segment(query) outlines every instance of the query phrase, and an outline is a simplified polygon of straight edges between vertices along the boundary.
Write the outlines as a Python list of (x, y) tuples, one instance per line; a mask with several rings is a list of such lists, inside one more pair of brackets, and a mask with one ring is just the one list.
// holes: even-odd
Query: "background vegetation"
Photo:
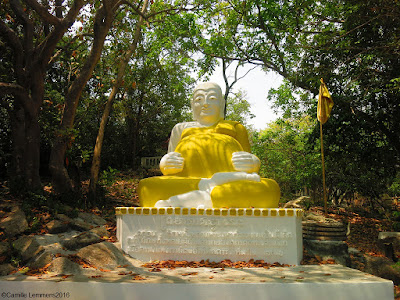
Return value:
[[(96, 205), (102, 200), (97, 186), (107, 183), (117, 170), (140, 172), (140, 157), (161, 155), (166, 152), (169, 132), (175, 123), (189, 119), (189, 96), (196, 81), (206, 79), (220, 63), (224, 68), (231, 63), (260, 65), (267, 72), (277, 72), (285, 78), (283, 85), (269, 92), (268, 99), (284, 116), (259, 131), (250, 128), (253, 151), (262, 161), (261, 175), (276, 179), (281, 186), (284, 200), (291, 199), (303, 191), (318, 205), (321, 198), (321, 177), (319, 128), (316, 118), (316, 97), (321, 76), (327, 83), (335, 103), (332, 117), (324, 126), (327, 179), (330, 201), (336, 205), (362, 198), (376, 211), (386, 206), (384, 199), (400, 195), (399, 159), (400, 155), (400, 21), (400, 1), (379, 0), (281, 1), (272, 0), (260, 1), (206, 1), (202, 0), (152, 1), (107, 0), (97, 1), (69, 0), (5, 0), (0, 3), (0, 178), (15, 192), (43, 193), (43, 184), (50, 184), (55, 194), (83, 196), (81, 181), (90, 178), (91, 203)], [(229, 93), (238, 78), (230, 83), (226, 77), (227, 117), (245, 123), (251, 116), (245, 92)]]

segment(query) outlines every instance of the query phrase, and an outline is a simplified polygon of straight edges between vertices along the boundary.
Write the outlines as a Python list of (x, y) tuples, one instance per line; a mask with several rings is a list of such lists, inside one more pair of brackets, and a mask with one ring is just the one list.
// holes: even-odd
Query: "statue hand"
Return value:
[(160, 168), (163, 175), (169, 175), (178, 173), (182, 171), (184, 166), (184, 159), (179, 152), (170, 152), (165, 155), (162, 158), (160, 162)]
[(260, 161), (257, 156), (254, 155), (250, 153), (244, 151), (240, 151), (238, 152), (234, 152), (232, 155), (232, 163), (235, 170), (250, 173), (258, 173), (260, 166)]

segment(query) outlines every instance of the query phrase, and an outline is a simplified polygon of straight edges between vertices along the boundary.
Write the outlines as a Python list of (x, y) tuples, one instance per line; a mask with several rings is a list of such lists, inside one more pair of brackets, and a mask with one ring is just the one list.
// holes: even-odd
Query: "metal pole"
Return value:
[(324, 206), (324, 210), (326, 216), (327, 214), (327, 196), (326, 192), (325, 173), (325, 164), (324, 160), (323, 141), (323, 137), (322, 122), (320, 122), (320, 131), (321, 149), (321, 154), (322, 166), (323, 184), (323, 188)]

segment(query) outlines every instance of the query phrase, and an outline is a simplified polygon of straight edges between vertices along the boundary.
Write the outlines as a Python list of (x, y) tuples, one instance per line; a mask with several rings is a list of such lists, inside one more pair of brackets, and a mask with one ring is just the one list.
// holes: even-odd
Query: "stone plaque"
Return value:
[(302, 229), (301, 222), (303, 211), (298, 209), (244, 209), (240, 208), (224, 209), (156, 208), (118, 207), (116, 211), (117, 215), (117, 236), (121, 244), (122, 249), (131, 256), (144, 261), (159, 260), (180, 260), (197, 261), (201, 260), (220, 261), (227, 259), (234, 261), (263, 260), (271, 263), (278, 262), (282, 264), (298, 265), (302, 258)]

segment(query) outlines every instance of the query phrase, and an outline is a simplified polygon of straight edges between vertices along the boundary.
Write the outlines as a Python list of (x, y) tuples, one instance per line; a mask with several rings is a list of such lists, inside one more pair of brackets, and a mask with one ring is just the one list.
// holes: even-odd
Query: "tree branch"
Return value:
[(24, 29), (24, 43), (23, 41), (24, 55), (27, 57), (31, 56), (33, 51), (33, 33), (34, 33), (32, 21), (31, 21), (26, 13), (23, 8), (19, 0), (10, 0), (10, 6), (16, 15), (23, 25)]
[(47, 8), (36, 1), (34, 0), (24, 0), (32, 9), (36, 11), (36, 12), (42, 19), (48, 23), (53, 24), (51, 25), (56, 25), (60, 23), (60, 19), (50, 13), (49, 12)]
[(260, 28), (265, 32), (272, 43), (278, 56), (279, 61), (281, 65), (282, 71), (282, 72), (286, 73), (286, 68), (283, 54), (282, 53), (280, 50), (275, 37), (273, 33), (271, 33), (269, 29), (265, 26), (266, 23), (263, 18), (261, 14), (261, 7), (257, 4), (258, 13), (259, 23), (259, 28)]
[(19, 84), (11, 83), (0, 82), (0, 95), (12, 95), (14, 96), (14, 100), (19, 102), (24, 108), (27, 113), (31, 114), (33, 110), (33, 102), (31, 97), (25, 88), (24, 88), (20, 85)]
[(80, 10), (84, 4), (84, 0), (75, 0), (70, 9), (66, 15), (62, 20), (62, 21), (57, 24), (49, 35), (42, 41), (38, 47), (39, 56), (38, 60), (42, 66), (47, 65), (51, 59), (52, 55), (57, 44), (64, 35), (68, 28), (72, 26)]
[(339, 36), (332, 38), (330, 41), (326, 42), (323, 46), (327, 45), (348, 35), (354, 31), (365, 26), (369, 23), (381, 17), (381, 15), (378, 15), (357, 26), (343, 34)]
[(140, 7), (140, 4), (136, 6), (129, 1), (125, 0), (121, 0), (123, 1), (120, 1), (120, 3), (126, 5), (134, 10), (136, 14), (137, 13), (140, 16), (146, 20), (147, 20), (147, 16), (143, 13), (142, 12), (139, 7)]
[(52, 64), (59, 56), (62, 53), (68, 49), (72, 50), (76, 50), (77, 49), (84, 44), (87, 48), (87, 41), (83, 41), (78, 44), (75, 48), (71, 48), (71, 46), (78, 38), (85, 37), (94, 37), (93, 34), (89, 33), (84, 33), (75, 36), (63, 47), (59, 47), (55, 54), (50, 58), (49, 63), (50, 64)]
[(21, 4), (19, 0), (11, 0), (9, 1), (11, 9), (13, 10), (19, 20), (25, 25), (30, 22), (29, 18)]
[(23, 52), (23, 48), (18, 37), (15, 32), (11, 29), (0, 19), (0, 35), (8, 42), (15, 53), (13, 54), (22, 54)]
[(10, 83), (0, 82), (0, 94), (3, 95), (9, 94), (14, 95), (22, 96), (25, 97), (29, 97), (29, 95), (26, 90), (26, 89), (21, 86), (21, 85), (13, 83)]
[(64, 23), (64, 26), (67, 26), (67, 28), (71, 27), (77, 16), (80, 10), (85, 3), (85, 1), (81, 0), (74, 0), (74, 2), (66, 15), (62, 20), (62, 23)]
[[(245, 77), (249, 73), (253, 70), (259, 66), (256, 65), (254, 66), (250, 69), (242, 76), (238, 78), (237, 78), (236, 82), (237, 81)], [(240, 65), (236, 66), (239, 67), (239, 66)]]
[(24, 59), (24, 51), (23, 46), (21, 42), (15, 32), (11, 29), (0, 19), (0, 35), (5, 39), (3, 40), (7, 41), (10, 47), (13, 51), (14, 61), (16, 73), (16, 77), (17, 77), (19, 81), (22, 81), (24, 77), (23, 65)]

